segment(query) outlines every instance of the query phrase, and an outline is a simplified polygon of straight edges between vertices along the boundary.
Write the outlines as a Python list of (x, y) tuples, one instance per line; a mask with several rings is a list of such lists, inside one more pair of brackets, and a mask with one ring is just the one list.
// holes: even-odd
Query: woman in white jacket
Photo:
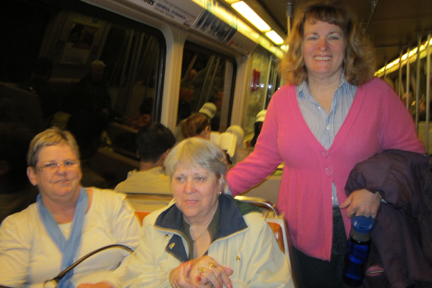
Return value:
[(294, 287), (287, 258), (279, 248), (270, 228), (263, 219), (260, 210), (249, 204), (242, 203), (223, 193), (227, 168), (224, 152), (209, 141), (194, 137), (185, 140), (176, 146), (167, 157), (165, 165), (171, 180), (175, 203), (168, 207), (154, 212), (145, 218), (140, 235), (139, 245), (128, 265), (123, 285), (125, 287), (288, 287)]
[[(125, 195), (109, 190), (102, 190), (94, 188), (85, 188), (80, 185), (82, 174), (79, 160), (80, 156), (77, 144), (71, 133), (54, 127), (37, 134), (30, 144), (27, 173), (31, 183), (37, 187), (39, 191), (37, 202), (21, 212), (11, 215), (4, 220), (0, 228), (0, 286), (42, 288), (45, 281), (54, 278), (61, 272), (86, 254), (108, 245), (119, 244), (127, 246), (133, 250), (137, 247), (138, 242), (139, 224), (130, 205), (126, 202)], [(71, 270), (59, 281), (58, 287), (97, 288), (121, 287), (120, 282), (125, 270), (130, 253), (117, 248), (104, 251), (93, 256)]]

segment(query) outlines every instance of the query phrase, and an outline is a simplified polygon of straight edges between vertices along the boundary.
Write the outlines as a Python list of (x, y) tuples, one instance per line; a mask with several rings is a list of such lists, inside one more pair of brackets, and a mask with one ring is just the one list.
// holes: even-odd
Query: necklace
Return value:
[(200, 239), (205, 233), (207, 230), (206, 228), (196, 239), (192, 239), (194, 243)]

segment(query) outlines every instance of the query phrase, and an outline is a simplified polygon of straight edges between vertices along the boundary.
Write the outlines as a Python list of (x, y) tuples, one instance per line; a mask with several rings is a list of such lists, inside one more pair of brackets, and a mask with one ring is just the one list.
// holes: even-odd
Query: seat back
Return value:
[(135, 211), (135, 214), (141, 226), (142, 226), (143, 221), (146, 216), (150, 214), (150, 212), (140, 211)]
[(44, 130), (45, 124), (42, 117), (42, 113), (39, 96), (31, 92), (22, 89), (11, 83), (0, 82), (0, 114), (8, 114), (1, 116), (9, 118), (9, 121), (16, 121), (24, 124), (33, 132), (38, 133)]
[(236, 200), (238, 200), (249, 203), (253, 205), (263, 209), (263, 216), (265, 220), (269, 225), (272, 230), (278, 244), (282, 252), (289, 256), (288, 245), (288, 237), (289, 235), (285, 218), (277, 210), (276, 205), (266, 200), (261, 198), (240, 195), (235, 197)]

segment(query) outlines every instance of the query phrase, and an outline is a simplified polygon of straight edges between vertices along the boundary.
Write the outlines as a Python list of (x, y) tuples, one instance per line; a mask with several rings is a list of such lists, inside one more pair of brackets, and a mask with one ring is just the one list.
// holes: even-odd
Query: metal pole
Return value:
[(399, 81), (398, 94), (399, 98), (401, 98), (402, 94), (402, 55), (403, 51), (401, 47), (400, 49), (399, 66), (399, 79), (398, 83)]
[(287, 3), (286, 7), (287, 25), (287, 34), (289, 38), (291, 31), (291, 21), (293, 14), (293, 3), (289, 3), (291, 2)]
[(410, 77), (410, 61), (409, 57), (410, 47), (408, 44), (407, 54), (406, 71), (406, 107), (409, 111), (410, 105), (411, 104), (410, 102), (412, 95), (411, 97), (409, 93), (410, 89), (410, 85), (409, 83)]
[(431, 50), (430, 48), (431, 34), (428, 34), (427, 39), (427, 59), (426, 64), (427, 62), (426, 73), (426, 113), (425, 138), (426, 154), (430, 155), (431, 151), (429, 151), (429, 128), (430, 102), (430, 81), (431, 83), (430, 74), (431, 74), (430, 67), (431, 63), (430, 62), (430, 56)]
[(415, 125), (417, 133), (418, 133), (419, 112), (420, 88), (420, 55), (421, 39), (421, 35), (417, 34), (417, 42), (418, 40), (417, 47), (417, 55), (416, 63), (417, 61), (416, 74), (416, 85), (415, 94), (416, 92), (415, 99), (416, 106), (415, 109)]

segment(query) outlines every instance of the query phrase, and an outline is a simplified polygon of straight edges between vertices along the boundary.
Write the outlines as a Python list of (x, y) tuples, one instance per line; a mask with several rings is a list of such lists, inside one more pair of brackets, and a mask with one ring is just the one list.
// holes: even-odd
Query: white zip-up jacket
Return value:
[[(219, 199), (219, 228), (216, 236), (208, 250), (208, 255), (216, 260), (219, 264), (233, 269), (233, 273), (230, 277), (233, 287), (280, 288), (285, 287), (294, 288), (290, 267), (286, 256), (280, 249), (269, 226), (265, 221), (262, 216), (252, 205), (240, 202), (227, 195), (222, 195)], [(173, 204), (167, 208), (163, 208), (148, 215), (145, 219), (140, 233), (139, 246), (131, 258), (124, 278), (123, 287), (170, 287), (169, 280), (169, 273), (183, 262), (188, 261), (188, 245), (181, 229), (183, 221), (182, 212)]]

